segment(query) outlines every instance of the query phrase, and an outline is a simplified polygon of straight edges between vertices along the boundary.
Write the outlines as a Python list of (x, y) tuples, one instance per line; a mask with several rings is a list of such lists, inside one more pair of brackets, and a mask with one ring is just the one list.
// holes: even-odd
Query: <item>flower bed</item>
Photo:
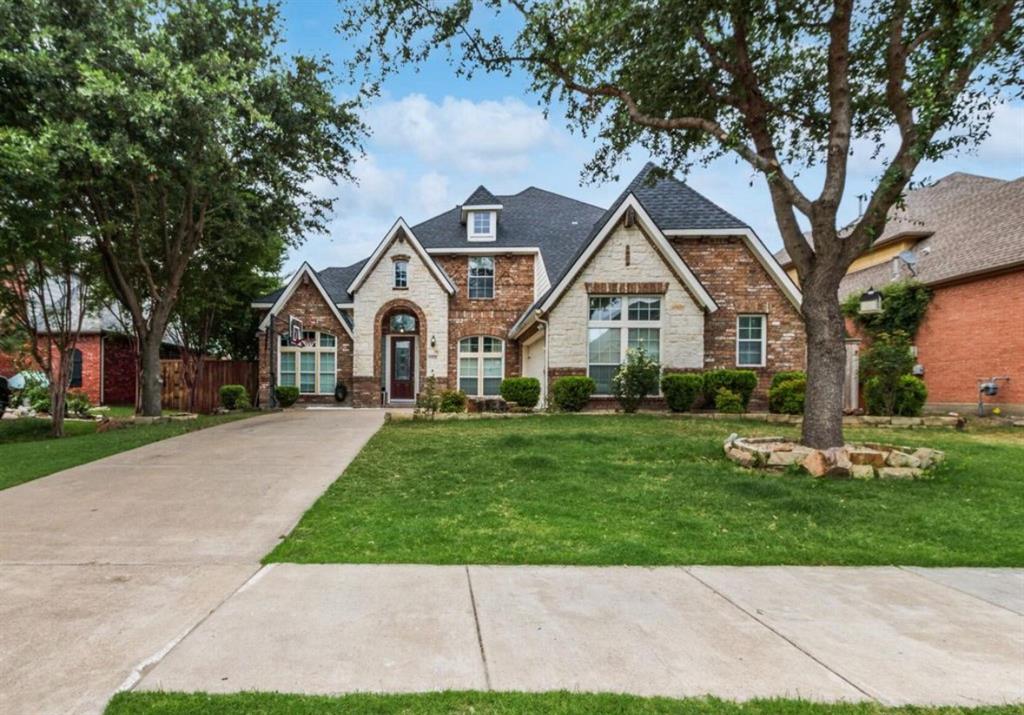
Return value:
[(851, 444), (824, 450), (817, 450), (780, 437), (743, 438), (733, 433), (723, 444), (726, 457), (741, 466), (776, 471), (797, 467), (817, 478), (894, 479), (920, 479), (929, 477), (931, 469), (944, 460), (945, 454), (940, 450), (889, 445), (871, 442)]

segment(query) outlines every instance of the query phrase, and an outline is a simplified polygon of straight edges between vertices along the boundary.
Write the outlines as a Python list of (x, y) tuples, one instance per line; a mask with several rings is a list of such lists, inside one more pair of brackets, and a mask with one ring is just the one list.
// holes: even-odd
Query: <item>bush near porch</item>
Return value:
[(928, 446), (945, 450), (949, 458), (931, 481), (823, 481), (796, 474), (767, 476), (737, 467), (723, 457), (720, 444), (728, 434), (798, 436), (795, 427), (740, 420), (704, 420), (647, 415), (557, 415), (477, 421), (389, 423), (378, 434), (265, 561), (377, 563), (576, 564), (608, 565), (733, 564), (1024, 566), (1024, 532), (1019, 527), (1019, 515), (1024, 512), (1024, 440), (1011, 428), (959, 433), (944, 430), (848, 429), (848, 439)]

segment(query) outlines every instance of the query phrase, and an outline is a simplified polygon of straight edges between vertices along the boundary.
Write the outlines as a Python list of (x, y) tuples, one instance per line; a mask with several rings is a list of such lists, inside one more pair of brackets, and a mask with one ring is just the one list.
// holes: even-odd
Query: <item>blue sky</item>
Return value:
[[(290, 271), (307, 259), (315, 268), (350, 264), (367, 256), (399, 215), (413, 225), (461, 202), (481, 183), (495, 194), (514, 193), (533, 185), (606, 207), (649, 158), (640, 148), (618, 167), (619, 181), (596, 185), (581, 185), (580, 171), (596, 146), (590, 140), (569, 132), (559, 107), (554, 107), (546, 120), (525, 76), (478, 75), (471, 80), (459, 78), (440, 54), (418, 68), (409, 68), (384, 83), (381, 96), (366, 108), (366, 120), (374, 134), (365, 143), (366, 154), (354, 168), (359, 184), (332, 186), (326, 181), (317, 185), (318, 192), (338, 198), (328, 234), (311, 236), (289, 255), (285, 268)], [(782, 247), (765, 184), (747, 165), (725, 157), (705, 168), (696, 166), (685, 179), (694, 188), (750, 224), (773, 251)], [(990, 138), (974, 152), (920, 168), (914, 180), (937, 179), (956, 170), (1009, 179), (1024, 175), (1024, 103), (998, 107)], [(333, 30), (342, 15), (336, 0), (286, 0), (283, 4), (287, 52), (330, 56), (340, 71), (349, 51), (345, 39)], [(880, 168), (864, 150), (853, 155), (843, 219), (852, 219), (857, 213), (857, 195), (867, 190)], [(813, 171), (805, 177), (809, 194), (820, 186)], [(342, 86), (338, 94), (352, 93), (355, 89)]]

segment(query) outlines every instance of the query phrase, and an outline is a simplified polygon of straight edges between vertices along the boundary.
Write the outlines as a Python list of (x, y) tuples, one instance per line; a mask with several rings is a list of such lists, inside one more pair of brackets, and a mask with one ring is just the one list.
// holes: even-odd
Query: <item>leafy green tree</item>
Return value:
[[(586, 170), (592, 178), (608, 177), (623, 154), (639, 144), (670, 170), (687, 169), (693, 161), (731, 154), (746, 162), (766, 181), (779, 231), (801, 279), (808, 346), (807, 399), (802, 441), (817, 448), (842, 445), (843, 323), (838, 297), (839, 284), (848, 267), (882, 233), (889, 210), (900, 199), (919, 164), (974, 145), (986, 136), (994, 105), (1008, 93), (1020, 94), (1023, 65), (1021, 0), (902, 0), (856, 4), (851, 0), (665, 0), (653, 3), (624, 0), (366, 0), (346, 5), (340, 30), (358, 43), (352, 70), (369, 72), (369, 89), (405, 64), (422, 61), (437, 49), (450, 48), (461, 73), (525, 71), (546, 104), (564, 100), (569, 122), (586, 133), (595, 133), (602, 143)], [(849, 226), (838, 225), (854, 137), (871, 145), (880, 170), (861, 216)], [(823, 178), (815, 189), (801, 172), (821, 166)], [(809, 222), (811, 239), (805, 238), (796, 217)]]
[(895, 406), (899, 396), (901, 379), (905, 376), (910, 376), (914, 365), (914, 357), (911, 351), (911, 343), (906, 333), (899, 331), (892, 333), (880, 333), (875, 336), (870, 346), (861, 358), (860, 365), (861, 377), (865, 384), (866, 397), (872, 414), (891, 415), (895, 414)]
[(236, 0), (35, 0), (0, 4), (0, 99), (3, 111), (2, 141), (32, 144), (57, 161), (61, 185), (82, 222), (110, 290), (127, 313), (140, 347), (142, 414), (160, 414), (160, 348), (194, 259), (212, 251), (227, 253), (250, 250), (251, 232), (278, 247), (297, 244), (309, 232), (322, 230), (332, 202), (314, 194), (313, 180), (346, 178), (363, 129), (352, 102), (336, 100), (332, 71), (325, 60), (301, 56), (283, 58), (277, 5)]

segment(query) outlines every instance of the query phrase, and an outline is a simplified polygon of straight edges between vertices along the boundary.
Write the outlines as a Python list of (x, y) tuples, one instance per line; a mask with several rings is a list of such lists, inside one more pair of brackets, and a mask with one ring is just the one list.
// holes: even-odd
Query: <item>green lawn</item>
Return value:
[(106, 710), (106, 715), (180, 715), (198, 713), (206, 715), (473, 715), (594, 715), (598, 714), (637, 715), (951, 715), (959, 713), (978, 715), (1008, 715), (1022, 712), (1019, 705), (972, 708), (887, 707), (871, 703), (847, 704), (820, 704), (790, 700), (766, 700), (735, 703), (714, 699), (684, 699), (650, 698), (622, 695), (557, 692), (539, 693), (445, 692), (402, 695), (359, 694), (331, 697), (291, 695), (253, 692), (224, 695), (142, 692), (125, 692), (115, 696)]
[(948, 460), (930, 481), (820, 481), (801, 474), (767, 475), (741, 469), (725, 459), (720, 446), (729, 432), (796, 435), (792, 428), (753, 422), (676, 419), (646, 415), (620, 416), (563, 415), (503, 420), (400, 422), (386, 425), (265, 561), (303, 562), (645, 565), (692, 564), (866, 564), (1024, 566), (1024, 433), (1009, 429), (959, 433), (949, 430), (849, 430), (848, 438), (934, 446), (947, 451)]
[(257, 413), (241, 413), (236, 415), (200, 416), (194, 420), (134, 426), (101, 433), (96, 432), (97, 422), (73, 420), (65, 421), (65, 437), (58, 439), (49, 437), (50, 419), (28, 418), (0, 420), (0, 490), (8, 488), (52, 473), (173, 436), (246, 417)]

